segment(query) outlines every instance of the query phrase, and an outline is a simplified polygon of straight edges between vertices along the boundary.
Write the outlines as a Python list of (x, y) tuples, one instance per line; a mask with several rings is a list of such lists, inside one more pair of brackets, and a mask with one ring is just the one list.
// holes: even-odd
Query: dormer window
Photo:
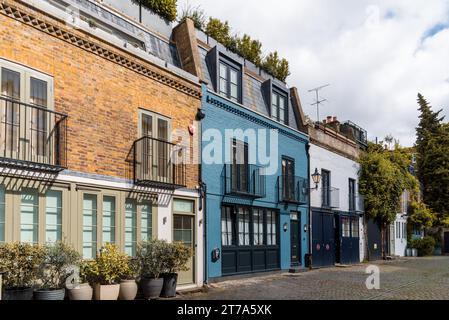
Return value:
[(219, 64), (219, 94), (235, 102), (240, 103), (241, 101), (241, 70), (237, 67), (232, 65), (232, 64), (220, 59)]
[(273, 119), (284, 124), (288, 124), (288, 109), (287, 96), (279, 91), (275, 90), (273, 90), (272, 95), (272, 104), (271, 115), (272, 119)]

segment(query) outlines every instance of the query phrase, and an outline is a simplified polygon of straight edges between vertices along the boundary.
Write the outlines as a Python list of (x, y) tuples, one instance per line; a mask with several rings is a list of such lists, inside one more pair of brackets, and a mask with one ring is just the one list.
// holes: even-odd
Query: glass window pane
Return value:
[(220, 63), (220, 75), (219, 73), (220, 78), (222, 78), (226, 80), (228, 79), (227, 75), (227, 71), (228, 67), (222, 63)]
[(21, 205), (20, 209), (21, 215), (21, 242), (36, 243), (38, 242), (38, 231), (39, 223), (38, 218), (39, 208), (38, 206), (39, 202), (39, 198), (37, 190), (28, 190), (22, 192), (21, 197)]
[(232, 69), (230, 70), (231, 80), (230, 78), (231, 83), (236, 85), (237, 87), (238, 83), (238, 72), (236, 70)]
[(30, 88), (30, 102), (33, 104), (38, 105), (43, 107), (47, 107), (47, 82), (43, 81), (39, 79), (31, 78), (30, 83), (31, 87)]
[(228, 92), (227, 87), (227, 81), (224, 79), (220, 78), (220, 94), (227, 95)]
[(142, 241), (146, 241), (151, 239), (153, 235), (152, 216), (152, 208), (151, 203), (147, 203), (141, 206), (141, 239)]
[(239, 236), (239, 245), (242, 246), (249, 246), (250, 244), (250, 239), (249, 230), (250, 220), (249, 213), (248, 209), (244, 208), (238, 208), (239, 218), (239, 224), (238, 228)]
[(105, 196), (103, 199), (103, 220), (102, 218), (103, 226), (103, 244), (110, 243), (115, 243), (115, 231), (116, 209), (116, 201), (115, 197)]
[(4, 68), (2, 68), (2, 73), (1, 94), (8, 97), (15, 99), (20, 100), (20, 73)]
[(125, 253), (131, 256), (135, 256), (136, 245), (137, 239), (137, 205), (135, 200), (127, 199), (125, 206)]
[(175, 199), (174, 204), (174, 211), (180, 213), (194, 213), (194, 201), (189, 200)]
[(142, 136), (146, 136), (151, 137), (153, 136), (153, 117), (147, 114), (142, 114)]
[(48, 191), (46, 195), (46, 234), (45, 241), (49, 243), (53, 243), (62, 240), (62, 191)]
[(168, 121), (163, 119), (158, 118), (158, 139), (166, 141), (168, 141), (169, 136), (168, 129)]
[(233, 84), (231, 84), (231, 98), (234, 100), (238, 99), (238, 86)]
[(86, 259), (92, 259), (96, 257), (97, 247), (97, 196), (89, 194), (84, 194), (83, 199), (83, 257)]

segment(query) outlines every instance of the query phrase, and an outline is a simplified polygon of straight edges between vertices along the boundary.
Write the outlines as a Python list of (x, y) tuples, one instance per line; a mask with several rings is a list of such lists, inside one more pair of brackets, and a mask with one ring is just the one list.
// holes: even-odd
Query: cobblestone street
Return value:
[(368, 276), (365, 271), (369, 263), (350, 267), (343, 267), (315, 270), (308, 272), (296, 274), (278, 274), (246, 279), (231, 280), (220, 283), (211, 284), (208, 292), (182, 295), (179, 299), (189, 299), (260, 300), (268, 299), (283, 300), (346, 300), (350, 299), (363, 300), (433, 300), (437, 299), (449, 300), (449, 257), (431, 257), (427, 258), (404, 258), (400, 260), (372, 263), (380, 267), (380, 290), (367, 290), (365, 283)]

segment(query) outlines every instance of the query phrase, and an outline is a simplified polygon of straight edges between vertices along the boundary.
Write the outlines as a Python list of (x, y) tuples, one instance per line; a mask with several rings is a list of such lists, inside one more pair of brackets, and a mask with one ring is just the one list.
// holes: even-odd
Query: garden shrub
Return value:
[(427, 236), (421, 239), (415, 239), (411, 242), (410, 246), (418, 250), (418, 254), (420, 257), (429, 256), (433, 255), (435, 248), (436, 243), (434, 238), (430, 236)]

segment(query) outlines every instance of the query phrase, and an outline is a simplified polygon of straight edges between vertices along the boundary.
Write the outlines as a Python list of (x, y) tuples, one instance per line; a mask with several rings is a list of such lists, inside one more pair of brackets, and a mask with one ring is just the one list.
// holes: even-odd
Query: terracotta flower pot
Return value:
[(92, 300), (93, 294), (93, 288), (87, 283), (83, 284), (81, 284), (76, 287), (72, 289), (68, 289), (68, 291), (69, 299), (75, 301), (87, 301)]
[(94, 287), (94, 296), (95, 300), (117, 300), (119, 296), (120, 288), (120, 284), (106, 285), (95, 284)]
[(140, 282), (141, 289), (145, 299), (154, 299), (159, 298), (161, 293), (164, 281), (163, 277), (158, 279), (146, 278), (142, 278)]
[(120, 300), (125, 300), (130, 301), (135, 299), (138, 291), (138, 288), (137, 284), (135, 280), (121, 280), (120, 286), (119, 299)]
[(43, 301), (60, 301), (64, 300), (65, 296), (65, 289), (55, 289), (53, 290), (38, 290), (34, 291), (34, 300)]

